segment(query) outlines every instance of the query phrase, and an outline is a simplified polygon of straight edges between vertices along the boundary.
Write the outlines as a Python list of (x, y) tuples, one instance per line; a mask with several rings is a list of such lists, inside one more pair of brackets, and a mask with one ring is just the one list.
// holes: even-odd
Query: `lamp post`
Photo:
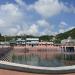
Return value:
[(26, 34), (25, 36), (25, 52), (24, 50), (25, 55), (24, 58), (26, 62)]
[(26, 34), (25, 36), (25, 53), (26, 51)]
[(6, 34), (4, 37), (5, 44), (6, 46)]

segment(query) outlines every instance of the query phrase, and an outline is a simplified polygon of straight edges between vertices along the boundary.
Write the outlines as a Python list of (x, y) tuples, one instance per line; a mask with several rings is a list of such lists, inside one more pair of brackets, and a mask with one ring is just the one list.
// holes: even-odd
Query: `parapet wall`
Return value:
[(36, 66), (26, 65), (14, 63), (4, 61), (0, 61), (0, 68), (2, 69), (6, 69), (10, 70), (8, 69), (13, 70), (25, 72), (30, 72), (35, 73), (48, 74), (55, 74), (55, 73), (59, 74), (62, 73), (60, 74), (67, 73), (74, 73), (75, 71), (75, 65), (71, 66), (67, 66), (59, 67), (44, 67)]

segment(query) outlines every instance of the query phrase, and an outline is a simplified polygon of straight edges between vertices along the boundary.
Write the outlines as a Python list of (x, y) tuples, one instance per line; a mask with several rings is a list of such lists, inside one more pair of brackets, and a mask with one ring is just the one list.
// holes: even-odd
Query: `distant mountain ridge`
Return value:
[[(25, 35), (13, 36), (6, 36), (6, 37), (0, 35), (0, 41), (5, 41), (5, 37), (6, 39), (6, 41), (9, 41), (13, 39), (13, 37), (16, 41), (17, 38), (23, 38), (21, 39), (30, 38), (35, 38), (35, 37), (40, 39), (40, 41), (54, 41), (56, 43), (60, 43), (62, 41), (60, 40), (66, 39), (70, 36), (73, 38), (71, 39), (75, 39), (75, 28), (72, 29), (63, 33), (58, 34), (55, 36), (51, 35), (47, 35), (37, 36), (29, 35)], [(53, 39), (54, 38), (56, 39)]]
[(56, 36), (57, 40), (58, 38), (63, 39), (67, 39), (70, 35), (74, 40), (75, 38), (75, 28), (72, 29), (63, 33), (57, 34)]

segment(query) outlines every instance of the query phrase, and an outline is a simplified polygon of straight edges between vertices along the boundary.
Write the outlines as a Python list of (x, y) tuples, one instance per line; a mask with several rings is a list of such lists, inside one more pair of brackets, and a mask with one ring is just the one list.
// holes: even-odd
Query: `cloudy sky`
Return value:
[(47, 34), (52, 35), (53, 33), (53, 35), (58, 33), (62, 33), (62, 32), (66, 31), (75, 27), (75, 0), (0, 0), (0, 33), (2, 33), (4, 35), (15, 35), (26, 34), (39, 35), (43, 35)]

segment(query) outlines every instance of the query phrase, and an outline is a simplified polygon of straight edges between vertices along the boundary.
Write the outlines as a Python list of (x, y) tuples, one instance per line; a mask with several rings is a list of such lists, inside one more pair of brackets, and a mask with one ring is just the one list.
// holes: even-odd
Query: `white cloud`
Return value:
[(22, 19), (23, 21), (23, 15), (24, 17), (23, 13), (22, 13), (17, 5), (9, 3), (1, 5), (0, 6), (0, 28), (1, 26), (0, 30), (1, 28), (0, 32), (3, 28), (4, 31), (3, 32), (4, 34), (8, 34), (11, 33), (9, 34), (13, 33), (12, 34), (16, 33), (18, 29), (17, 28), (16, 26), (21, 23)]
[(72, 29), (75, 28), (75, 26), (70, 25), (72, 26), (68, 26), (68, 24), (66, 22), (62, 21), (61, 23), (60, 21), (59, 28), (59, 33), (62, 33)]
[(61, 25), (66, 26), (67, 26), (67, 23), (63, 21), (62, 20)]
[(66, 27), (69, 25), (65, 22), (63, 21), (61, 21), (59, 25), (59, 33), (62, 33), (66, 31)]
[(72, 29), (75, 28), (75, 26), (70, 26), (72, 27), (69, 27), (65, 30), (67, 31)]
[[(31, 25), (27, 27), (26, 25), (23, 25), (22, 29), (19, 29), (22, 27), (18, 27), (17, 25), (17, 27), (19, 30), (18, 35), (21, 34), (26, 34), (39, 35), (52, 34), (51, 29), (52, 31), (52, 26), (49, 24), (50, 23), (45, 20), (38, 20), (36, 23)], [(25, 28), (25, 26), (26, 26), (26, 27)]]
[(75, 15), (75, 6), (71, 5), (69, 5), (69, 7), (65, 5), (63, 7), (63, 11), (69, 13), (74, 13)]
[[(48, 24), (50, 23), (45, 20), (38, 20), (36, 23), (28, 26), (27, 25), (23, 25), (22, 27), (17, 26), (18, 32), (17, 34), (19, 35), (22, 34), (26, 34), (39, 35), (37, 36), (42, 35), (47, 35), (47, 34), (51, 35), (53, 33), (52, 30), (53, 28), (51, 24)], [(21, 28), (22, 28), (22, 29), (21, 30)]]
[[(55, 15), (59, 13), (63, 10), (68, 12), (69, 8), (65, 6), (64, 5), (63, 3), (59, 3), (59, 0), (39, 0), (33, 4), (28, 6), (28, 5), (21, 0), (15, 0), (17, 4), (9, 3), (0, 5), (0, 32), (3, 32), (3, 34), (10, 34), (8, 35), (13, 34), (11, 35), (16, 34), (18, 35), (23, 34), (28, 34), (39, 35), (43, 35), (47, 34), (52, 35), (50, 34), (55, 34), (58, 32), (52, 32), (54, 28), (54, 25), (50, 24), (47, 20), (46, 21), (44, 17), (50, 17)], [(30, 13), (31, 9), (33, 9), (37, 11), (37, 12), (43, 16), (44, 16), (42, 20), (40, 17), (40, 20), (35, 21), (37, 22), (31, 23), (29, 20), (33, 14), (34, 16), (35, 14)], [(68, 25), (64, 22), (61, 22), (60, 24), (60, 28), (59, 32), (63, 32), (64, 31), (63, 28)], [(74, 11), (74, 8), (73, 7), (69, 9), (72, 9), (70, 10)], [(39, 15), (37, 14), (38, 15), (34, 17), (36, 17)], [(37, 13), (34, 11), (33, 11), (33, 12)], [(28, 24), (27, 22), (28, 19)]]
[[(52, 27), (47, 21), (43, 19), (44, 20), (39, 20), (34, 24), (32, 24), (28, 25), (25, 20), (25, 17), (27, 16), (23, 16), (28, 13), (24, 11), (21, 11), (21, 8), (19, 8), (19, 5), (13, 4), (9, 4), (11, 3), (7, 4), (4, 4), (0, 6), (0, 27), (3, 27), (0, 29), (6, 30), (2, 32), (4, 32), (4, 34), (9, 34), (9, 35), (13, 34), (11, 35), (16, 34), (18, 35), (23, 34), (27, 34), (38, 35), (51, 34), (52, 32), (51, 33)], [(17, 0), (17, 3), (21, 5), (22, 3), (23, 2), (19, 2), (19, 0)]]
[(33, 9), (41, 15), (45, 17), (46, 18), (54, 16), (61, 13), (62, 11), (65, 12), (70, 12), (75, 13), (75, 7), (71, 5), (69, 6), (71, 7), (69, 7), (62, 2), (59, 2), (59, 0), (37, 0), (39, 1), (35, 2), (36, 3), (29, 6), (29, 9)]
[[(38, 20), (35, 25), (36, 25), (37, 34), (40, 35), (47, 35), (47, 34), (51, 35), (52, 33), (53, 26), (47, 21), (44, 19), (42, 20)], [(35, 33), (35, 32), (34, 31), (34, 33)]]
[(37, 35), (39, 31), (38, 32), (38, 28), (36, 24), (33, 24), (33, 26), (32, 24), (28, 30), (28, 34), (30, 34)]
[(1, 24), (2, 26), (7, 25), (5, 26), (10, 26), (14, 23), (20, 20), (22, 15), (22, 14), (19, 10), (17, 6), (13, 4), (4, 4), (6, 5), (1, 5), (0, 8), (0, 19), (4, 21), (6, 23), (4, 24), (5, 23)]
[(45, 26), (45, 27), (49, 26), (49, 23), (45, 20), (40, 20), (36, 22), (38, 23), (37, 24), (41, 27)]
[(62, 21), (61, 23), (60, 21), (59, 28), (64, 30), (66, 26), (67, 28), (68, 24), (66, 22)]
[(9, 14), (9, 17), (13, 18), (14, 17), (20, 16), (21, 14), (18, 7), (16, 6), (18, 5), (12, 4), (4, 4), (6, 5), (1, 5), (0, 8), (1, 12), (0, 13), (2, 13), (5, 17), (5, 12), (7, 17)]
[(31, 6), (40, 14), (46, 17), (54, 16), (55, 15), (61, 12), (62, 8), (63, 8), (63, 4), (61, 2), (60, 4), (58, 0), (39, 0), (33, 5)]
[(0, 27), (5, 27), (6, 25), (5, 26), (5, 21), (1, 19), (0, 20)]
[[(37, 21), (37, 23), (39, 30), (42, 30), (40, 31), (42, 35), (50, 34), (48, 35), (52, 34), (53, 25), (52, 25), (47, 21), (43, 19), (44, 20), (41, 20)], [(40, 33), (39, 32), (39, 34), (40, 34)]]
[(15, 28), (10, 28), (8, 32), (9, 35), (12, 35), (13, 32), (14, 35), (19, 31)]
[(22, 1), (24, 0), (15, 0), (17, 4), (18, 2), (19, 5), (23, 5), (22, 6), (26, 4)]

